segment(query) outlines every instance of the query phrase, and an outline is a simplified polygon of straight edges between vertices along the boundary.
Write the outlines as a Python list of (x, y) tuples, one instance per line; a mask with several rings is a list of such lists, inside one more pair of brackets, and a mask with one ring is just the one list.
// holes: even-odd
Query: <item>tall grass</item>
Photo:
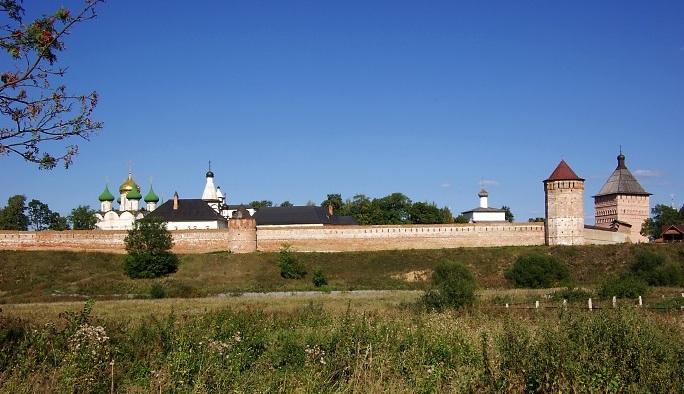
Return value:
[(150, 314), (137, 319), (95, 318), (98, 305), (87, 304), (82, 311), (57, 316), (47, 325), (0, 314), (0, 385), (6, 393), (43, 392), (109, 392), (112, 383), (116, 392), (210, 393), (215, 392), (556, 392), (682, 392), (684, 388), (684, 332), (679, 314), (658, 314), (633, 308), (596, 311), (559, 311), (549, 312), (461, 310), (444, 313), (414, 313), (398, 308), (332, 310), (313, 300), (286, 311), (270, 312), (262, 308), (226, 308), (194, 314), (173, 310), (164, 315)]

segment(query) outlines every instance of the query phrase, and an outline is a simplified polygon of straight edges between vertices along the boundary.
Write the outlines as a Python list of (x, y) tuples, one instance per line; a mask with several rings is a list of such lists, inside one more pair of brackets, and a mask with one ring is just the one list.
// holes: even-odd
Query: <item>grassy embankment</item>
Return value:
[(633, 259), (634, 248), (647, 247), (665, 251), (673, 261), (684, 264), (684, 245), (630, 245), (551, 247), (541, 246), (527, 247), (472, 248), (341, 253), (301, 253), (296, 256), (309, 267), (309, 273), (304, 280), (288, 280), (280, 278), (277, 265), (278, 253), (263, 253), (241, 254), (219, 253), (182, 255), (178, 272), (166, 278), (154, 280), (130, 280), (122, 271), (123, 255), (101, 253), (38, 251), (0, 251), (0, 303), (45, 302), (74, 299), (74, 294), (85, 298), (110, 299), (147, 296), (153, 283), (160, 284), (168, 297), (201, 297), (218, 294), (232, 294), (248, 292), (295, 291), (316, 289), (311, 282), (311, 272), (316, 267), (321, 267), (329, 279), (328, 290), (390, 289), (399, 290), (424, 290), (428, 283), (424, 280), (409, 280), (406, 273), (427, 273), (443, 258), (463, 263), (471, 269), (481, 289), (502, 288), (508, 287), (503, 274), (521, 253), (546, 253), (557, 256), (569, 266), (574, 283), (579, 286), (591, 287), (597, 285), (605, 276), (624, 272)]

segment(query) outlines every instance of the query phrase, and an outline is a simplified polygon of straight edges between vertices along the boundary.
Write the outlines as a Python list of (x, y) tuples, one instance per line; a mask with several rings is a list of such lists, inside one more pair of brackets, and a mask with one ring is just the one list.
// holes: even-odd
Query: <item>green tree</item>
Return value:
[(436, 203), (417, 202), (412, 204), (409, 210), (409, 222), (415, 224), (440, 224), (446, 222), (445, 213), (444, 211), (437, 207)]
[(512, 223), (514, 220), (514, 216), (512, 212), (511, 211), (510, 207), (506, 206), (502, 206), (501, 209), (505, 211), (505, 220)]
[(333, 212), (336, 214), (341, 214), (344, 204), (342, 199), (341, 194), (328, 194), (326, 199), (319, 205), (326, 208), (330, 205), (334, 206), (333, 207)]
[(291, 207), (295, 206), (289, 201), (287, 200), (283, 202), (280, 205), (280, 207)]
[(33, 230), (38, 231), (42, 231), (48, 229), (51, 220), (52, 212), (49, 208), (47, 204), (40, 202), (39, 200), (33, 199), (28, 204), (27, 215), (28, 213), (29, 222)]
[(651, 210), (652, 218), (646, 219), (642, 225), (640, 233), (645, 236), (649, 236), (655, 239), (660, 238), (662, 234), (662, 230), (663, 226), (666, 226), (678, 224), (684, 224), (684, 205), (679, 211), (672, 207), (662, 204), (658, 204), (653, 208)]
[(68, 224), (67, 218), (63, 217), (57, 212), (52, 212), (50, 213), (48, 229), (50, 230), (59, 231), (70, 230), (69, 223)]
[(438, 264), (433, 272), (431, 289), (422, 296), (420, 301), (427, 309), (440, 311), (446, 308), (454, 308), (466, 306), (471, 306), (475, 300), (476, 281), (469, 270), (465, 265), (447, 260), (443, 260)]
[(537, 217), (535, 218), (530, 218), (529, 217), (528, 222), (545, 222), (545, 218), (541, 217)]
[(176, 255), (171, 252), (172, 244), (172, 236), (166, 227), (166, 223), (161, 218), (140, 219), (134, 222), (133, 228), (128, 233), (124, 240), (127, 253), (125, 260), (125, 270), (128, 276), (132, 278), (152, 278), (167, 275), (176, 272), (178, 267), (178, 259)]
[(96, 211), (92, 209), (89, 205), (81, 205), (71, 210), (71, 213), (67, 217), (72, 226), (73, 230), (90, 230), (94, 229), (97, 222), (97, 218), (95, 217)]
[(269, 200), (263, 200), (259, 201), (255, 200), (255, 201), (250, 202), (250, 204), (253, 208), (258, 209), (265, 207), (271, 207), (273, 206), (273, 202)]
[(464, 223), (468, 223), (469, 221), (467, 217), (462, 214), (459, 214), (454, 220), (455, 223), (459, 223), (463, 224)]
[[(65, 74), (66, 68), (56, 66), (57, 53), (66, 49), (64, 39), (76, 25), (96, 17), (95, 7), (105, 0), (87, 0), (80, 11), (74, 12), (61, 8), (49, 15), (30, 21), (23, 21), (24, 11), (21, 0), (0, 0), (0, 14), (4, 14), (0, 28), (0, 46), (2, 55), (0, 85), (0, 114), (6, 118), (0, 125), (0, 155), (16, 154), (31, 162), (37, 163), (40, 169), (52, 169), (61, 161), (67, 169), (78, 150), (78, 145), (68, 145), (65, 141), (78, 137), (87, 140), (102, 128), (102, 123), (90, 117), (98, 102), (98, 93), (75, 94), (56, 81)], [(63, 154), (54, 155), (40, 149), (48, 144), (52, 148), (59, 146), (65, 150)]]
[(373, 211), (372, 224), (406, 224), (409, 220), (409, 213), (412, 203), (411, 199), (401, 193), (395, 193), (372, 201)]
[(0, 230), (15, 230), (24, 231), (28, 230), (29, 220), (25, 213), (26, 209), (25, 203), (26, 201), (26, 197), (22, 195), (14, 195), (8, 199), (7, 205), (0, 211)]

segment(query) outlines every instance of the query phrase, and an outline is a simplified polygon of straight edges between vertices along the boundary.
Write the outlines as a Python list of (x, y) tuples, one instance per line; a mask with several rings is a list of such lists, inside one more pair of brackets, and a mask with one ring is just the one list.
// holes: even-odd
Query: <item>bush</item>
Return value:
[(296, 259), (294, 254), (291, 250), (291, 245), (285, 245), (280, 249), (279, 256), (278, 266), (281, 270), (280, 276), (287, 279), (300, 279), (304, 277), (307, 273), (305, 265)]
[(599, 290), (599, 295), (602, 297), (611, 297), (615, 296), (619, 298), (636, 298), (640, 296), (645, 296), (649, 294), (648, 284), (642, 279), (633, 275), (623, 275), (621, 276), (616, 276), (610, 277), (604, 280)]
[(475, 297), (476, 282), (473, 276), (465, 265), (447, 260), (443, 260), (436, 267), (432, 275), (432, 288), (421, 297), (419, 302), (429, 310), (436, 310), (440, 311), (446, 308), (454, 308), (466, 306), (470, 306), (474, 303)]
[(676, 286), (682, 284), (682, 270), (679, 265), (671, 263), (667, 255), (663, 253), (644, 248), (640, 248), (635, 255), (634, 261), (630, 268), (631, 272), (651, 286)]
[(574, 288), (569, 286), (565, 289), (556, 291), (551, 294), (551, 299), (555, 301), (560, 301), (564, 300), (571, 301), (585, 301), (592, 297), (592, 294), (580, 288)]
[(568, 281), (570, 278), (569, 268), (557, 257), (537, 254), (531, 254), (518, 257), (511, 269), (507, 270), (504, 275), (506, 279), (513, 283), (516, 287), (535, 288), (546, 288), (551, 287), (559, 283)]
[(165, 292), (162, 285), (159, 283), (153, 283), (151, 287), (149, 293), (151, 298), (154, 299), (161, 299), (165, 297)]
[(127, 253), (125, 260), (125, 270), (128, 276), (132, 278), (153, 278), (163, 276), (177, 271), (178, 265), (178, 260), (176, 255), (170, 252), (172, 245), (172, 237), (170, 233), (166, 228), (166, 223), (162, 220), (158, 218), (142, 219), (135, 222), (133, 228), (128, 233), (124, 240)]
[(328, 284), (327, 278), (322, 269), (322, 268), (318, 267), (313, 271), (312, 276), (312, 280), (315, 287), (320, 287)]

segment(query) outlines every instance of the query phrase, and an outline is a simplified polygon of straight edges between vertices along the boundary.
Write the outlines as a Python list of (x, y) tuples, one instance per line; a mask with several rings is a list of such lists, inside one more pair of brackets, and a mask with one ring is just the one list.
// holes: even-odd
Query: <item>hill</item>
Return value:
[(44, 302), (83, 298), (108, 299), (146, 297), (153, 285), (160, 285), (168, 297), (200, 297), (218, 294), (237, 294), (245, 292), (295, 291), (315, 290), (310, 278), (314, 268), (321, 267), (328, 277), (330, 290), (387, 289), (407, 289), (421, 290), (427, 288), (429, 272), (440, 260), (447, 259), (464, 263), (472, 270), (480, 288), (504, 288), (511, 287), (502, 276), (520, 254), (541, 253), (557, 256), (569, 266), (575, 285), (592, 287), (597, 284), (606, 276), (623, 272), (631, 262), (636, 248), (655, 248), (666, 252), (672, 260), (684, 265), (684, 244), (650, 245), (637, 245), (623, 244), (599, 246), (553, 246), (442, 249), (438, 250), (409, 250), (337, 253), (300, 253), (295, 255), (310, 269), (307, 278), (300, 280), (286, 280), (279, 277), (278, 253), (260, 253), (242, 254), (218, 253), (181, 255), (178, 272), (168, 277), (154, 280), (131, 280), (123, 274), (123, 255), (85, 252), (27, 251), (0, 251), (0, 303)]

